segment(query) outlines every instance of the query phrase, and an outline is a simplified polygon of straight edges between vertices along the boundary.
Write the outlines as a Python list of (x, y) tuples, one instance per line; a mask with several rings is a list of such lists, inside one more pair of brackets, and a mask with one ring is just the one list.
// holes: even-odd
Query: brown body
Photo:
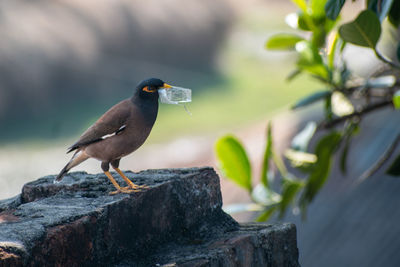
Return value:
[[(103, 162), (110, 162), (116, 159), (119, 159), (137, 150), (145, 141), (149, 135), (153, 126), (155, 119), (150, 121), (151, 122), (146, 121), (146, 111), (133, 104), (129, 98), (119, 103), (113, 107), (106, 113), (91, 127), (83, 134), (79, 141), (87, 139), (91, 140), (92, 139), (99, 135), (106, 136), (103, 140), (90, 144), (83, 148), (83, 150), (88, 156), (99, 160)], [(115, 113), (116, 113), (120, 114), (120, 120), (117, 124), (109, 119), (115, 117)], [(123, 130), (117, 133), (116, 133), (122, 126), (126, 126)], [(104, 131), (105, 127), (109, 129), (108, 131)], [(105, 135), (113, 135), (108, 137)]]
[[(121, 158), (133, 152), (143, 144), (149, 135), (157, 117), (158, 109), (158, 90), (162, 88), (164, 89), (171, 88), (171, 86), (156, 78), (150, 78), (139, 83), (131, 98), (122, 101), (111, 108), (103, 115), (90, 127), (82, 134), (78, 141), (69, 148), (68, 152), (75, 151), (73, 156), (56, 178), (56, 181), (60, 181), (67, 172), (72, 168), (89, 158), (94, 158), (101, 161), (101, 168), (117, 190), (112, 193), (128, 193), (135, 192), (144, 186), (136, 185), (126, 177), (118, 167)], [(127, 183), (128, 187), (120, 187), (109, 171), (110, 164)]]

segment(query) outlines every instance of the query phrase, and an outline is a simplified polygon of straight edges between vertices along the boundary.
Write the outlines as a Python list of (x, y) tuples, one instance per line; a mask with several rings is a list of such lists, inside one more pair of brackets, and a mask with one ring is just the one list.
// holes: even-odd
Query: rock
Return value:
[[(20, 195), (0, 202), (0, 266), (89, 266), (93, 265), (108, 266), (298, 266), (298, 257), (295, 226), (291, 224), (271, 225), (256, 224), (240, 225), (221, 210), (222, 202), (218, 177), (212, 168), (192, 168), (184, 169), (149, 170), (138, 173), (126, 172), (127, 176), (137, 183), (151, 186), (148, 190), (128, 195), (124, 194), (108, 195), (114, 189), (104, 174), (91, 175), (81, 172), (69, 173), (60, 184), (53, 184), (54, 176), (43, 177), (24, 186)], [(124, 181), (114, 174), (118, 181), (122, 186)]]
[(158, 266), (179, 266), (183, 267), (202, 266), (218, 267), (223, 266), (300, 266), (298, 263), (298, 252), (296, 244), (296, 227), (292, 224), (278, 224), (274, 225), (258, 224), (243, 224), (237, 230), (228, 232), (224, 234), (216, 236), (209, 240), (196, 240), (177, 245), (177, 243), (164, 247), (162, 252), (151, 256), (148, 259), (140, 261), (133, 259), (124, 260), (117, 265), (118, 267), (129, 266)]

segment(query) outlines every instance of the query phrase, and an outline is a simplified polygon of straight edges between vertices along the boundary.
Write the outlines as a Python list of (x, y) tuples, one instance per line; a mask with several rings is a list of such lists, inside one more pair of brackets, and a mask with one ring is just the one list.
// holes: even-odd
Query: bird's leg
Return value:
[(110, 193), (111, 194), (115, 194), (123, 191), (120, 189), (122, 189), (113, 177), (109, 171), (106, 171), (104, 172), (105, 174), (109, 179), (114, 186), (117, 190)]
[(119, 168), (114, 168), (118, 173), (125, 181), (128, 185), (128, 188), (137, 189), (135, 190), (142, 189), (148, 189), (149, 187), (145, 185), (137, 185), (130, 180)]
[(128, 187), (124, 187), (122, 188), (128, 189), (128, 188), (137, 190), (142, 189), (148, 189), (149, 187), (145, 185), (137, 185), (130, 180), (118, 167), (119, 167), (119, 160), (121, 159), (118, 159), (113, 161), (112, 160), (111, 164), (114, 169), (115, 170), (116, 170), (119, 175), (123, 178), (128, 185)]
[(125, 193), (129, 194), (134, 192), (138, 192), (139, 190), (123, 188), (119, 186), (119, 185), (116, 181), (112, 176), (110, 172), (108, 171), (104, 171), (105, 175), (106, 175), (117, 190), (115, 191), (110, 192), (110, 195), (112, 195), (120, 193)]
[(119, 185), (108, 170), (109, 169), (109, 165), (110, 164), (102, 162), (101, 166), (105, 174), (106, 175), (117, 190), (109, 193), (112, 195), (120, 193), (130, 193), (137, 192), (138, 190), (123, 188), (122, 189)]

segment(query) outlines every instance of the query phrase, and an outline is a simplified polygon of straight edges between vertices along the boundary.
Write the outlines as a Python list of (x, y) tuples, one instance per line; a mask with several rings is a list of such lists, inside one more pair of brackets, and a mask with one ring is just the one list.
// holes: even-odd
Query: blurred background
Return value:
[[(121, 162), (122, 168), (137, 171), (147, 168), (182, 167), (214, 164), (213, 145), (218, 137), (228, 132), (258, 133), (262, 140), (266, 120), (286, 108), (299, 97), (315, 89), (312, 82), (304, 79), (296, 84), (285, 83), (285, 78), (293, 61), (289, 54), (268, 52), (263, 48), (266, 37), (285, 27), (284, 14), (296, 8), (289, 1), (281, 2), (254, 0), (248, 1), (219, 0), (193, 1), (172, 0), (147, 2), (122, 0), (114, 1), (103, 0), (98, 1), (5, 1), (1, 4), (0, 29), (3, 40), (0, 46), (0, 170), (0, 198), (10, 197), (18, 193), (24, 183), (45, 175), (58, 173), (71, 156), (65, 154), (67, 148), (101, 115), (114, 104), (130, 96), (138, 82), (149, 77), (158, 77), (170, 84), (193, 89), (193, 103), (188, 105), (192, 117), (181, 106), (161, 105), (157, 122), (146, 144), (135, 153)], [(89, 160), (74, 169), (100, 173), (99, 162)], [(255, 146), (262, 147), (255, 139)], [(252, 132), (251, 127), (260, 127)]]
[[(192, 102), (188, 106), (191, 116), (181, 106), (161, 105), (156, 125), (144, 146), (121, 161), (121, 169), (136, 171), (151, 168), (185, 167), (210, 165), (217, 169), (213, 148), (215, 140), (226, 133), (234, 133), (242, 139), (255, 166), (260, 166), (265, 142), (265, 129), (268, 121), (274, 118), (274, 134), (277, 147), (283, 149), (306, 119), (312, 116), (318, 118), (319, 107), (313, 107), (302, 112), (291, 113), (287, 111), (291, 104), (300, 97), (318, 89), (318, 84), (304, 76), (291, 83), (284, 81), (292, 69), (295, 58), (290, 54), (282, 52), (269, 52), (264, 49), (265, 40), (274, 33), (290, 30), (284, 21), (284, 15), (297, 9), (290, 1), (256, 0), (211, 0), (193, 1), (175, 0), (155, 1), (109, 0), (29, 1), (13, 0), (0, 3), (0, 111), (0, 198), (4, 199), (18, 194), (25, 183), (46, 175), (57, 174), (71, 157), (65, 151), (100, 115), (120, 100), (130, 97), (137, 82), (149, 77), (158, 77), (171, 84), (192, 89)], [(385, 142), (400, 129), (397, 118), (383, 128), (380, 122), (386, 120), (391, 111), (384, 111), (364, 121), (369, 135), (359, 140), (352, 152), (354, 170), (344, 179), (337, 172), (309, 209), (309, 218), (302, 222), (298, 216), (290, 215), (284, 220), (295, 222), (298, 228), (300, 259), (301, 266), (396, 266), (400, 261), (400, 257), (396, 250), (400, 245), (396, 237), (400, 230), (395, 224), (400, 217), (396, 204), (400, 204), (397, 194), (400, 183), (391, 178), (374, 177), (359, 187), (350, 180), (375, 160), (374, 153), (358, 153), (374, 139), (372, 150), (384, 149)], [(248, 201), (247, 193), (227, 180), (221, 179), (224, 204)], [(100, 163), (91, 159), (73, 169), (96, 173), (101, 172)], [(361, 50), (363, 57), (356, 61), (362, 65), (373, 56)], [(240, 221), (253, 220), (252, 214), (241, 214), (235, 217)], [(363, 2), (358, 0), (351, 8), (358, 9)], [(376, 133), (387, 133), (375, 139)], [(350, 8), (348, 18), (353, 18)]]

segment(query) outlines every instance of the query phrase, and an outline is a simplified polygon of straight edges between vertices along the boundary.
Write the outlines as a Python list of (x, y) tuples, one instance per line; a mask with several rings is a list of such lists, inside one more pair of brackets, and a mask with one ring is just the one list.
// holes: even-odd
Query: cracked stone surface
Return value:
[[(0, 202), (0, 266), (89, 266), (93, 265), (108, 266), (298, 266), (298, 255), (295, 226), (291, 224), (248, 224), (240, 225), (221, 210), (222, 202), (219, 179), (213, 168), (201, 168), (149, 170), (136, 173), (126, 172), (127, 176), (139, 185), (146, 184), (150, 189), (130, 194), (108, 195), (114, 188), (103, 174), (91, 175), (84, 172), (69, 173), (60, 184), (53, 184), (54, 176), (50, 175), (24, 185), (21, 195)], [(113, 173), (119, 183), (124, 186), (123, 181), (117, 174)]]

